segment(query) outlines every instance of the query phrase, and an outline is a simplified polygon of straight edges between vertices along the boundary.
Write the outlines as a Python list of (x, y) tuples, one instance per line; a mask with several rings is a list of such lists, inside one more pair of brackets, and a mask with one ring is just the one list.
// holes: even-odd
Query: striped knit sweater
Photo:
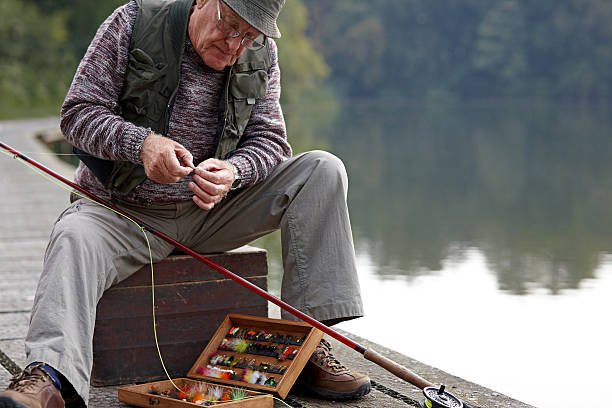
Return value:
[[(139, 156), (144, 139), (152, 131), (134, 125), (122, 118), (118, 101), (123, 85), (127, 66), (130, 37), (137, 13), (137, 4), (132, 1), (114, 11), (99, 28), (77, 70), (61, 110), (60, 126), (65, 138), (73, 145), (95, 156), (110, 160), (128, 161), (143, 164)], [(214, 155), (219, 99), (228, 71), (215, 71), (204, 64), (187, 37), (181, 69), (181, 77), (167, 136), (185, 146), (192, 153), (195, 165)], [(250, 186), (264, 179), (278, 163), (291, 156), (292, 152), (287, 140), (284, 120), (279, 102), (280, 92), (280, 73), (277, 61), (277, 48), (274, 41), (270, 39), (273, 64), (270, 69), (267, 95), (257, 101), (246, 129), (244, 139), (228, 160), (238, 168), (241, 176), (241, 187)], [(191, 200), (193, 194), (187, 184), (193, 179), (189, 175), (176, 183), (160, 184), (148, 179), (130, 193), (126, 195), (106, 190), (89, 169), (81, 163), (74, 174), (76, 183), (105, 199), (117, 199), (141, 205), (165, 204)]]

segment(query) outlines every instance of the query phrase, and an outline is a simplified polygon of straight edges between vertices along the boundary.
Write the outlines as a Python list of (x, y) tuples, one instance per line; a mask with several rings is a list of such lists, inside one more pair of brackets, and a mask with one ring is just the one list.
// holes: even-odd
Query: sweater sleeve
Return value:
[(285, 123), (280, 103), (280, 72), (277, 55), (277, 47), (274, 41), (270, 39), (271, 45), (271, 54), (273, 63), (268, 73), (268, 88), (265, 96), (258, 99), (252, 111), (250, 119), (245, 130), (243, 139), (237, 149), (232, 153), (228, 159), (238, 170), (240, 174), (240, 182), (239, 187), (247, 187), (265, 179), (277, 164), (292, 156), (292, 151), (287, 139)]
[(60, 112), (60, 126), (65, 138), (76, 147), (98, 157), (105, 159), (142, 163), (139, 156), (143, 141), (150, 132), (150, 129), (139, 127), (123, 119), (120, 115), (119, 97), (123, 87), (128, 58), (130, 38), (137, 12), (137, 4), (131, 1), (113, 12), (99, 28), (86, 53), (78, 67)]

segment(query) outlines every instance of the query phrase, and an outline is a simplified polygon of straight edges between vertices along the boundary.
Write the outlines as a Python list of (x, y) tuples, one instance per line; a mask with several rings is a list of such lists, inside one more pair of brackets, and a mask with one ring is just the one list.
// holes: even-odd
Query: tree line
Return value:
[[(57, 114), (80, 59), (84, 54), (98, 27), (115, 8), (123, 4), (127, 0), (1, 0), (0, 5), (0, 100), (0, 118)], [(307, 12), (301, 0), (292, 0), (287, 3), (278, 21), (284, 38), (278, 42), (283, 75), (283, 98), (285, 102), (302, 99), (303, 94), (312, 94), (313, 89), (318, 89), (329, 72), (320, 52), (314, 50), (311, 43), (305, 36), (307, 21)]]
[[(607, 100), (612, 96), (612, 17), (612, 3), (608, 0), (540, 0), (533, 2), (522, 0), (369, 0), (288, 0), (279, 20), (284, 36), (279, 42), (285, 102), (304, 101), (304, 94), (316, 100), (333, 98), (334, 94), (346, 98), (412, 98), (444, 100), (502, 97), (542, 97), (584, 102)], [(0, 117), (34, 114), (39, 112), (56, 113), (79, 61), (99, 25), (111, 11), (126, 0), (1, 0), (0, 6)]]
[(612, 16), (612, 3), (608, 0), (453, 0), (309, 0), (310, 21), (308, 34), (331, 68), (330, 80), (345, 96), (354, 97), (480, 98), (503, 97), (543, 97), (587, 102), (608, 99), (612, 96)]

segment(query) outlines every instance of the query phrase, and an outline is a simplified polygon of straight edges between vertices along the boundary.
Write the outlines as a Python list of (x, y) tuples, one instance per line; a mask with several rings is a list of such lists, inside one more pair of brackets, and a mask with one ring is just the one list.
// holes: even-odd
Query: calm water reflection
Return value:
[[(441, 106), (388, 102), (342, 106), (334, 120), (306, 133), (317, 134), (316, 142), (344, 159), (350, 178), (349, 202), (367, 311), (371, 316), (344, 327), (405, 353), (538, 406), (571, 406), (566, 395), (562, 400), (541, 399), (543, 382), (564, 387), (562, 372), (588, 370), (591, 381), (610, 376), (596, 366), (609, 366), (612, 362), (602, 339), (612, 342), (612, 337), (598, 321), (612, 304), (597, 286), (606, 282), (602, 277), (610, 268), (605, 256), (612, 251), (612, 118), (609, 107), (586, 108), (539, 103), (487, 103)], [(383, 316), (406, 316), (411, 323), (401, 337), (428, 323), (413, 318), (435, 310), (460, 323), (456, 330), (469, 332), (470, 341), (454, 342), (418, 341), (418, 348), (392, 343), (376, 335), (386, 331), (374, 323), (388, 321)], [(584, 367), (585, 358), (573, 358), (575, 349), (590, 349), (601, 346), (599, 362)], [(259, 242), (270, 249), (275, 279), (269, 286), (279, 290), (279, 249), (265, 240)], [(574, 394), (582, 404), (586, 403), (578, 382), (560, 389)], [(508, 357), (501, 360), (480, 354), (492, 344), (500, 346), (491, 353)], [(292, 112), (288, 114), (290, 136), (303, 131), (304, 122), (292, 129)], [(436, 361), (434, 348), (446, 347), (445, 361)], [(472, 361), (488, 361), (489, 365), (474, 364), (478, 371), (464, 369)], [(379, 294), (385, 290), (398, 301), (392, 302)], [(514, 345), (498, 339), (500, 329), (506, 339), (514, 339)], [(470, 359), (450, 361), (457, 353)], [(551, 323), (565, 327), (563, 332), (552, 329)], [(526, 349), (537, 350), (527, 358)], [(556, 366), (563, 361), (565, 370)]]
[(581, 280), (592, 277), (600, 262), (600, 255), (612, 249), (612, 137), (612, 122), (609, 109), (583, 110), (571, 107), (505, 104), (436, 108), (387, 105), (375, 110), (371, 105), (345, 109), (337, 127), (330, 132), (331, 149), (345, 160), (351, 179), (350, 203), (357, 243), (367, 240), (380, 277), (403, 275), (407, 278), (440, 270), (443, 260), (461, 257), (466, 247), (478, 247), (483, 253), (491, 271), (496, 275), (500, 289), (523, 295), (534, 284), (557, 295), (562, 289), (579, 287)]

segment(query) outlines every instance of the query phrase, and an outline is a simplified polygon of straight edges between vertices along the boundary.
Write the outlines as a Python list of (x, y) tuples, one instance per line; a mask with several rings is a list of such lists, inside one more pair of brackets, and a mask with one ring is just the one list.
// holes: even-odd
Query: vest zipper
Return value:
[(225, 88), (225, 97), (223, 117), (224, 117), (222, 130), (221, 131), (219, 141), (219, 145), (223, 139), (223, 136), (228, 123), (228, 119), (227, 117), (228, 113), (229, 97), (229, 85), (230, 81), (233, 71), (233, 65), (232, 65), (229, 70), (224, 88)]
[(173, 109), (173, 107), (175, 100), (175, 96), (178, 89), (178, 86), (173, 92), (169, 101), (166, 108), (166, 114), (164, 128), (164, 132), (163, 136), (167, 137), (169, 128), (170, 116)]

